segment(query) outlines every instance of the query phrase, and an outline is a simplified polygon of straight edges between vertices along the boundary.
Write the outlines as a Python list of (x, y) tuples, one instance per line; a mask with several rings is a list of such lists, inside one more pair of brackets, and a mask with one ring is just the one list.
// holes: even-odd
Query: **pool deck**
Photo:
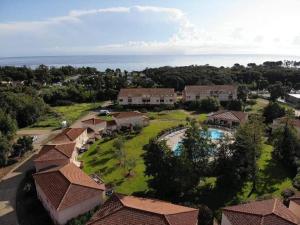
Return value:
[[(180, 130), (169, 134), (163, 137), (161, 140), (165, 140), (167, 145), (170, 149), (173, 149), (176, 144), (180, 142), (183, 138), (185, 134), (186, 128)], [(210, 129), (217, 129), (222, 130), (223, 133), (227, 135), (232, 136), (232, 132), (231, 132), (227, 130), (213, 127)]]

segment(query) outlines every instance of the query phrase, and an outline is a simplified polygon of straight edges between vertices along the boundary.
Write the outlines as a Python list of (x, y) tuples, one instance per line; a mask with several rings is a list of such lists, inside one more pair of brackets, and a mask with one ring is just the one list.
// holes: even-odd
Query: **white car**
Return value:
[(99, 114), (102, 115), (106, 115), (104, 116), (110, 115), (110, 111), (108, 110), (100, 110)]

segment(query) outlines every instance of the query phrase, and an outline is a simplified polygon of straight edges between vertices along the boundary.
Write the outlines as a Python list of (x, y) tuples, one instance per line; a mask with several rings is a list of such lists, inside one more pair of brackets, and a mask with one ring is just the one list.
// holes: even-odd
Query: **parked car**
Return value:
[(108, 110), (103, 110), (105, 109), (101, 110), (100, 109), (99, 115), (101, 116), (105, 116), (110, 115), (110, 111)]

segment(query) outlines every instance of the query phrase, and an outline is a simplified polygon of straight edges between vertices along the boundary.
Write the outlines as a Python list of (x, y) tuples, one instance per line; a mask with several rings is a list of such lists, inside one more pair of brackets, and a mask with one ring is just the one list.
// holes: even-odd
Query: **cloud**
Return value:
[[(129, 7), (121, 7), (99, 8), (84, 10), (72, 10), (65, 15), (58, 17), (47, 18), (42, 20), (0, 23), (0, 48), (4, 49), (6, 45), (11, 46), (11, 39), (19, 39), (22, 43), (15, 44), (25, 51), (33, 47), (33, 51), (40, 52), (35, 54), (147, 54), (161, 53), (166, 54), (231, 53), (282, 53), (278, 51), (296, 52), (300, 49), (293, 46), (300, 47), (300, 36), (294, 35), (295, 29), (285, 20), (276, 22), (276, 16), (269, 20), (270, 15), (275, 15), (273, 11), (269, 16), (266, 12), (265, 7), (269, 7), (268, 0), (253, 0), (259, 2), (244, 8), (248, 9), (242, 12), (238, 6), (236, 11), (231, 11), (230, 15), (213, 27), (208, 26), (205, 31), (200, 25), (195, 25), (184, 11), (178, 8), (141, 5), (137, 5)], [(130, 40), (121, 37), (130, 35), (122, 21), (125, 17), (129, 17), (130, 34), (135, 37)], [(158, 35), (150, 29), (164, 33), (166, 27), (158, 27), (162, 25), (172, 27), (165, 38), (158, 38)], [(289, 15), (289, 21), (296, 21), (298, 11), (295, 16)], [(282, 8), (272, 5), (274, 12)], [(138, 27), (134, 31), (135, 24), (145, 22)], [(150, 20), (155, 24), (151, 27), (147, 27)], [(79, 37), (75, 41), (69, 39), (73, 37)], [(28, 43), (26, 49), (23, 42)], [(81, 33), (90, 34), (85, 36)], [(5, 52), (9, 52), (9, 47)], [(258, 3), (261, 7), (257, 8)], [(33, 46), (29, 45), (35, 42)], [(253, 16), (256, 11), (257, 15)], [(94, 31), (98, 30), (99, 34)], [(110, 32), (114, 33), (109, 36)]]

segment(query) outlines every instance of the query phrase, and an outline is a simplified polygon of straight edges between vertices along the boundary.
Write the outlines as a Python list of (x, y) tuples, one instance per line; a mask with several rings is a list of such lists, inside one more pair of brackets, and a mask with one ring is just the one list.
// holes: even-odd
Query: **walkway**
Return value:
[[(17, 219), (16, 210), (15, 212), (16, 206), (16, 197), (17, 189), (20, 183), (24, 177), (27, 170), (29, 170), (33, 165), (32, 157), (37, 153), (33, 152), (32, 154), (27, 157), (24, 161), (17, 165), (5, 176), (1, 179), (0, 188), (0, 225), (18, 225)], [(61, 131), (39, 130), (29, 129), (27, 130), (22, 130), (18, 131), (17, 135), (28, 135), (37, 136), (37, 139), (34, 144), (34, 149), (39, 149), (42, 144), (46, 143), (49, 138)]]

